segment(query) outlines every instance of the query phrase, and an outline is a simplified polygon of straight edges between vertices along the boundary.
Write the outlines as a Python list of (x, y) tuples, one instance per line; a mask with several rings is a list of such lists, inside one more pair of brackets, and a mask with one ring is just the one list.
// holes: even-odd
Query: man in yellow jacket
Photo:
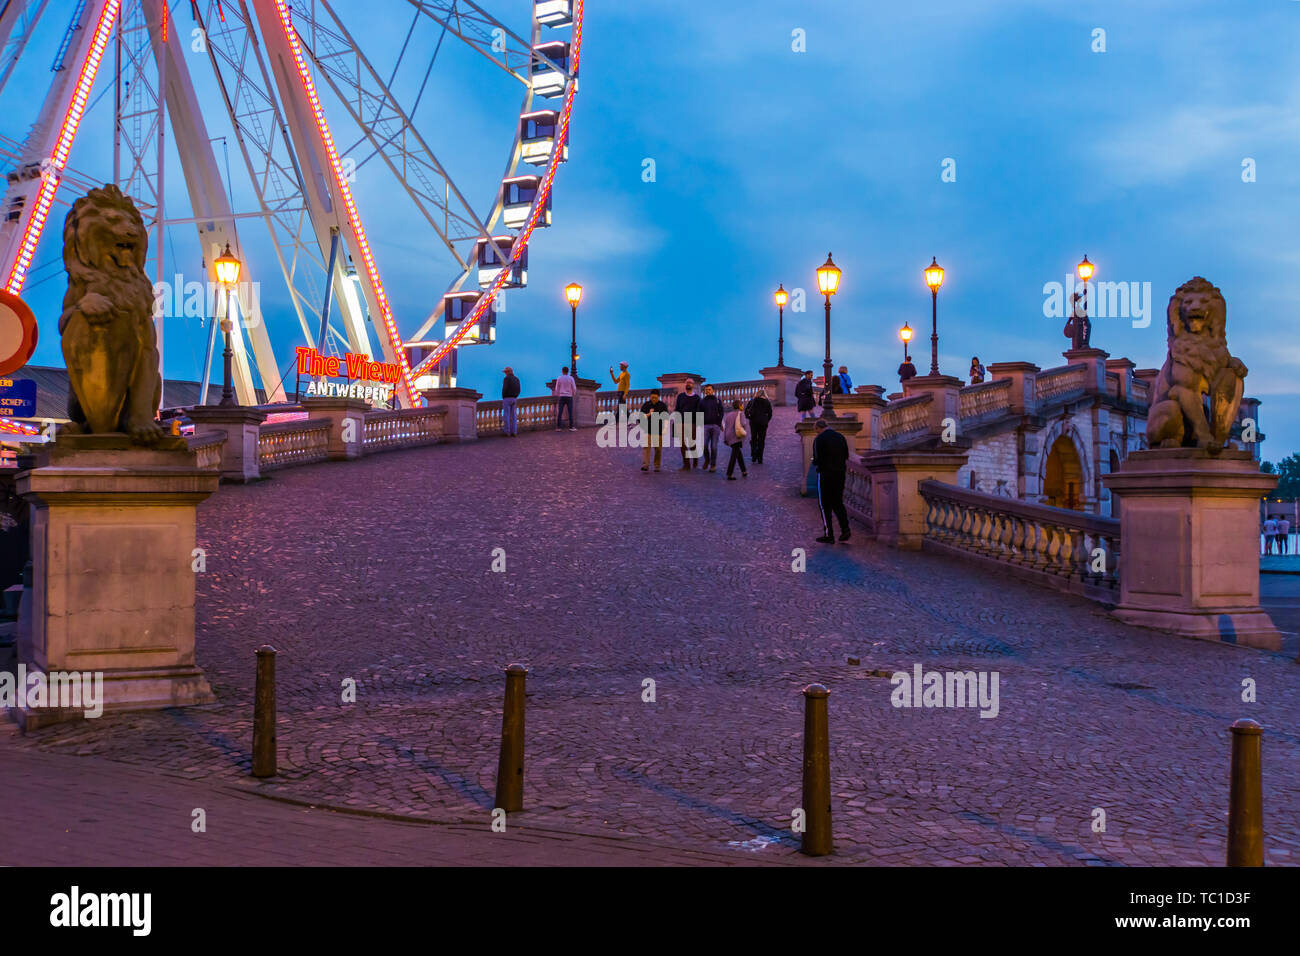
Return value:
[(612, 365), (609, 369), (611, 380), (615, 383), (618, 394), (616, 409), (616, 417), (623, 417), (627, 416), (627, 400), (630, 389), (630, 375), (627, 362), (623, 360), (620, 364), (620, 372), (616, 377)]

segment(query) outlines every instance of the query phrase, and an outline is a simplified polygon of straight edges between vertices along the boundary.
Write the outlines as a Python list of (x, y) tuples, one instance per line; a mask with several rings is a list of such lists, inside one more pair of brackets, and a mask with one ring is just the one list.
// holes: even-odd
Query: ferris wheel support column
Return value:
[(68, 158), (122, 0), (89, 0), (82, 13), (81, 28), (66, 59), (70, 67), (56, 72), (37, 121), (25, 141), (21, 161), (5, 193), (0, 222), (0, 285), (15, 295), (23, 288)]
[[(184, 55), (178, 55), (176, 42), (163, 43), (157, 31), (150, 32), (160, 77), (164, 77), (163, 89), (173, 136), (182, 167), (202, 249), (206, 278), (215, 288), (216, 278), (213, 262), (228, 242), (236, 249), (240, 247), (233, 228), (233, 213)], [(237, 324), (232, 338), (234, 386), (241, 405), (257, 405), (256, 389), (241, 326), (246, 326), (253, 356), (268, 402), (283, 402), (285, 397), (280, 374), (257, 296), (250, 296), (251, 311), (245, 315), (241, 302), (240, 314), (244, 321)], [(150, 24), (162, 24), (167, 9), (164, 0), (140, 0)], [(241, 283), (252, 288), (257, 265), (245, 261), (241, 270)], [(166, 33), (175, 37), (174, 22), (167, 13)]]
[[(384, 359), (400, 367), (397, 393), (404, 408), (422, 405), (378, 269), (317, 92), (285, 0), (251, 0), (293, 144), (302, 167), (304, 196), (322, 253), (329, 247), (331, 226), (339, 229), (355, 259), (361, 288), (379, 334)], [(337, 297), (350, 343), (370, 354), (369, 336), (359, 308), (351, 307), (345, 281)]]

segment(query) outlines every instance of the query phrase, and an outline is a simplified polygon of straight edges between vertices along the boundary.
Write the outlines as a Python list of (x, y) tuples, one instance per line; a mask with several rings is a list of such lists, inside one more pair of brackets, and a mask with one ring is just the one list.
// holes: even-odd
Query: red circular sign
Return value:
[(0, 288), (0, 375), (8, 375), (24, 366), (34, 353), (38, 339), (38, 329), (34, 313), (19, 297)]

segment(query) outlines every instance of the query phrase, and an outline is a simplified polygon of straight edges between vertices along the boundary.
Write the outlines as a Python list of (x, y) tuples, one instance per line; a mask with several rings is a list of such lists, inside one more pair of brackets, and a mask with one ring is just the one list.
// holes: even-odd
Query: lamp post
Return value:
[(932, 293), (932, 334), (931, 338), (932, 354), (932, 363), (929, 375), (935, 376), (940, 375), (937, 356), (938, 337), (937, 332), (937, 293), (943, 282), (944, 276), (944, 269), (937, 264), (936, 258), (932, 256), (932, 264), (924, 270), (925, 281)]
[(1076, 350), (1088, 348), (1090, 344), (1090, 320), (1088, 316), (1087, 294), (1089, 282), (1095, 272), (1095, 265), (1090, 262), (1085, 254), (1082, 260), (1076, 267), (1077, 274), (1081, 284), (1081, 290), (1074, 293), (1074, 307), (1072, 311), (1072, 348)]
[(904, 383), (917, 375), (916, 371), (911, 362), (908, 350), (908, 346), (915, 333), (906, 322), (898, 333), (904, 347), (904, 361), (900, 366), (898, 371), (900, 382)]
[(825, 296), (825, 349), (824, 370), (825, 392), (822, 417), (826, 419), (834, 419), (832, 384), (832, 365), (830, 348), (831, 322), (831, 296), (837, 293), (842, 272), (833, 262), (829, 252), (827, 261), (816, 270), (819, 291)]
[(788, 301), (788, 294), (783, 288), (783, 284), (779, 284), (778, 290), (774, 294), (775, 301), (779, 309), (779, 327), (778, 350), (778, 367), (784, 367), (783, 354), (783, 312), (784, 306)]
[(218, 280), (222, 285), (225, 295), (225, 307), (221, 323), (224, 339), (223, 361), (224, 365), (224, 381), (221, 400), (218, 404), (222, 407), (233, 407), (237, 405), (232, 385), (232, 340), (233, 322), (230, 317), (230, 291), (237, 283), (242, 263), (232, 252), (228, 241), (222, 255), (213, 260)]
[(576, 381), (578, 376), (577, 365), (578, 357), (576, 339), (576, 311), (583, 294), (583, 287), (577, 283), (571, 283), (566, 286), (564, 291), (566, 299), (571, 307), (571, 315), (572, 319), (571, 332), (571, 374)]

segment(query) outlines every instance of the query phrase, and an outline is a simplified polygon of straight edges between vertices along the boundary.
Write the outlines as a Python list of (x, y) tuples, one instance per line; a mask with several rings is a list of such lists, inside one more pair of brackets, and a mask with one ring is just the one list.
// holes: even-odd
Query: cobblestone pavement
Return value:
[[(802, 686), (815, 680), (829, 685), (836, 861), (888, 864), (1218, 864), (1224, 857), (1230, 722), (1245, 715), (1263, 723), (1266, 848), (1270, 864), (1300, 862), (1300, 675), (1293, 636), (1281, 655), (1187, 640), (1118, 624), (1091, 602), (1014, 582), (939, 555), (898, 553), (864, 540), (819, 547), (816, 503), (797, 497), (798, 455), (791, 411), (779, 409), (763, 464), (741, 480), (675, 469), (671, 450), (663, 474), (641, 474), (637, 450), (596, 448), (594, 431), (532, 434), (288, 470), (257, 486), (224, 488), (200, 509), (200, 544), (207, 549), (207, 571), (199, 575), (199, 657), (221, 702), (204, 708), (119, 716), (12, 737), (3, 747), (92, 755), (220, 788), (238, 785), (280, 797), (483, 827), (493, 803), (504, 664), (529, 665), (524, 826), (605, 834), (763, 859), (789, 859), (791, 811), (800, 803)], [(927, 669), (998, 672), (999, 715), (984, 720), (975, 709), (894, 709), (888, 671)], [(271, 782), (249, 781), (254, 648), (266, 641), (278, 647), (281, 775)], [(808, 548), (807, 572), (792, 572), (792, 549)], [(341, 702), (346, 679), (356, 680), (357, 703)], [(1245, 679), (1256, 682), (1258, 703), (1242, 702)], [(491, 571), (495, 548), (505, 549), (506, 572)], [(644, 680), (654, 680), (655, 702), (642, 701)]]

